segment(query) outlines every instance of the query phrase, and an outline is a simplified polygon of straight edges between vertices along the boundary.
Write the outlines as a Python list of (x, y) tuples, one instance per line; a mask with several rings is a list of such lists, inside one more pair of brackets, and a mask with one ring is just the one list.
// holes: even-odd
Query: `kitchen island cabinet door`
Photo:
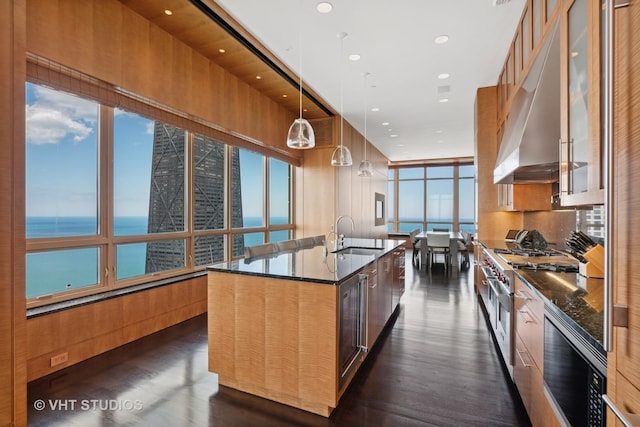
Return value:
[(628, 307), (628, 326), (613, 326), (612, 350), (608, 355), (608, 378), (607, 393), (621, 411), (640, 413), (640, 398), (633, 404), (628, 402), (627, 390), (640, 390), (640, 271), (638, 267), (637, 256), (640, 250), (640, 241), (636, 233), (640, 228), (640, 192), (637, 187), (640, 180), (640, 31), (640, 3), (632, 0), (628, 6), (615, 9), (615, 50), (614, 106), (613, 169), (614, 175), (612, 213), (610, 221), (612, 255), (611, 282), (613, 289), (613, 305)]
[(367, 302), (367, 347), (370, 349), (375, 343), (385, 325), (386, 319), (384, 316), (384, 304), (383, 287), (380, 281), (382, 276), (377, 274), (381, 264), (380, 260), (373, 265), (365, 269), (365, 273), (368, 277)]

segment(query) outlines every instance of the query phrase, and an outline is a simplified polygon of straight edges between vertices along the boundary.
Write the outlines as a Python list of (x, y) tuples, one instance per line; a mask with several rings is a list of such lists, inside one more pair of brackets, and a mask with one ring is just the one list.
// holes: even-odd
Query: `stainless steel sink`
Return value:
[(332, 252), (334, 253), (347, 255), (364, 255), (366, 256), (377, 255), (381, 253), (383, 249), (369, 248), (352, 247), (348, 247)]

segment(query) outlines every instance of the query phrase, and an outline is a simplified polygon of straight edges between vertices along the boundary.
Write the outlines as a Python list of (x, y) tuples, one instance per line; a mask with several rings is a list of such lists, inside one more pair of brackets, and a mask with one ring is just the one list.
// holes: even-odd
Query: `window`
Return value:
[[(447, 228), (453, 231), (460, 231), (465, 230), (471, 233), (475, 233), (475, 167), (471, 164), (454, 165), (433, 165), (390, 168), (388, 182), (388, 194), (392, 195), (394, 187), (398, 189), (397, 199), (390, 196), (389, 203), (388, 231), (407, 232), (417, 228), (424, 230), (432, 230), (436, 228)], [(391, 213), (398, 212), (397, 219)]]
[(41, 86), (27, 85), (26, 92), (26, 226), (27, 238), (50, 238), (76, 236), (98, 235), (98, 120), (99, 104)]
[[(26, 83), (26, 179), (27, 295), (29, 307), (184, 274), (209, 264), (244, 256), (244, 246), (289, 239), (294, 228), (291, 212), (292, 167), (284, 162), (216, 141), (208, 137), (129, 111), (112, 107), (39, 85)], [(144, 114), (154, 114), (151, 105)]]

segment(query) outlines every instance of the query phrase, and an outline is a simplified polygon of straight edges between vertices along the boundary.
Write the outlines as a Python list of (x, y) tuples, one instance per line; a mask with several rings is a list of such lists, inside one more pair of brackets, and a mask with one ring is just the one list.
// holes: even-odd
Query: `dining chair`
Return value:
[(421, 239), (417, 239), (416, 236), (420, 233), (420, 229), (416, 228), (410, 232), (409, 238), (413, 248), (412, 263), (414, 267), (420, 267), (420, 249), (421, 251), (423, 241)]
[(457, 242), (458, 248), (458, 252), (460, 255), (460, 263), (461, 269), (468, 269), (470, 265), (469, 252), (469, 245), (471, 241), (471, 234), (464, 230), (460, 232), (463, 237), (463, 240)]
[(449, 233), (437, 232), (427, 232), (427, 247), (428, 251), (427, 254), (429, 258), (429, 269), (433, 266), (435, 258), (439, 255), (443, 255), (445, 271), (447, 271), (450, 263), (450, 238)]

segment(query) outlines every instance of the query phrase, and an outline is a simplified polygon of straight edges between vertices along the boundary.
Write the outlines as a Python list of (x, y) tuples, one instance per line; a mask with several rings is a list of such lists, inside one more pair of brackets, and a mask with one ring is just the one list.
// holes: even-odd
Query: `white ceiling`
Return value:
[[(215, 0), (231, 15), (292, 70), (299, 70), (301, 58), (303, 81), (340, 113), (341, 91), (344, 117), (355, 128), (364, 133), (365, 101), (367, 106), (366, 138), (392, 161), (398, 161), (473, 156), (473, 107), (477, 88), (496, 84), (526, 0), (496, 1), (503, 4), (494, 7), (493, 0), (331, 0), (334, 9), (326, 15), (316, 11), (317, 0)], [(434, 39), (440, 35), (450, 36), (446, 44), (435, 44)], [(360, 61), (351, 61), (347, 58), (352, 52), (361, 55)], [(440, 80), (436, 77), (443, 72), (451, 75), (448, 79)], [(347, 32), (343, 47), (337, 34)], [(369, 74), (366, 91), (364, 72)], [(438, 102), (440, 98), (449, 98), (447, 103)], [(379, 112), (370, 111), (378, 106)]]

